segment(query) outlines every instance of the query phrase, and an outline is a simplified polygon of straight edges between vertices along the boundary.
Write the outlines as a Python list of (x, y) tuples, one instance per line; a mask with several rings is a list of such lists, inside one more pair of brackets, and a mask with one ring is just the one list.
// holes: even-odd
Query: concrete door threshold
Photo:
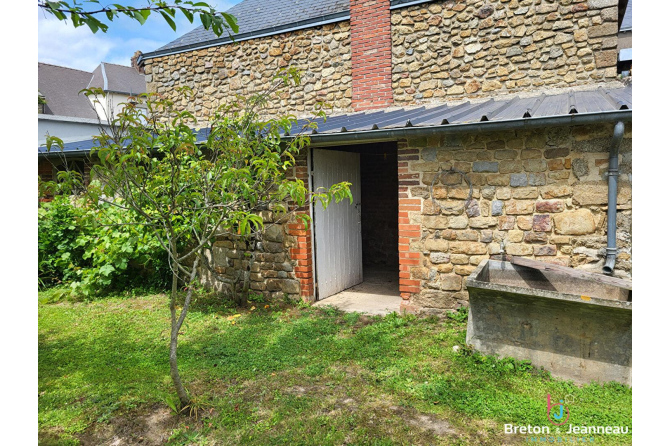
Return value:
[(385, 315), (394, 312), (400, 313), (401, 298), (399, 293), (398, 272), (385, 270), (369, 270), (365, 269), (363, 282), (341, 292), (316, 302), (314, 306), (319, 307), (332, 306), (346, 312), (357, 312), (372, 315)]

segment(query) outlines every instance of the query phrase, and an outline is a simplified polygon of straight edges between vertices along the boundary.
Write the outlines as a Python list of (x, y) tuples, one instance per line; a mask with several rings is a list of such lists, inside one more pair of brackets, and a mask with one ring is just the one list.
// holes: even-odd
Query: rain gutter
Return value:
[(625, 127), (623, 122), (619, 121), (615, 126), (610, 149), (608, 176), (608, 201), (607, 224), (607, 243), (605, 264), (603, 268), (603, 274), (613, 275), (617, 252), (616, 241), (616, 225), (617, 203), (617, 190), (619, 171), (618, 160), (619, 150), (623, 137)]

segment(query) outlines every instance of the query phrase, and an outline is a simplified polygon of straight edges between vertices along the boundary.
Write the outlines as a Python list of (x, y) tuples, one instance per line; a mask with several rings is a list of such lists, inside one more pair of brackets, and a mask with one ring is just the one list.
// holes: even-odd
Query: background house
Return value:
[[(38, 132), (39, 174), (42, 179), (50, 179), (63, 163), (64, 159), (59, 153), (47, 153), (45, 146), (47, 134), (62, 139), (70, 156), (77, 159), (71, 162), (84, 173), (85, 169), (85, 156), (93, 145), (92, 137), (100, 134), (102, 130), (109, 130), (109, 122), (130, 97), (146, 92), (146, 86), (143, 74), (135, 68), (102, 62), (92, 73), (80, 70), (43, 63), (38, 63), (38, 87), (39, 91), (38, 116)], [(101, 88), (105, 94), (98, 97), (87, 97), (80, 91), (87, 88)]]
[[(343, 180), (352, 182), (357, 205), (307, 209), (314, 219), (309, 231), (294, 223), (266, 239), (275, 244), (253, 275), (252, 289), (268, 295), (323, 299), (365, 281), (373, 280), (380, 295), (402, 296), (402, 309), (439, 312), (467, 304), (466, 278), (485, 258), (502, 252), (601, 272), (607, 252), (607, 209), (617, 207), (614, 275), (629, 277), (632, 269), (631, 244), (632, 87), (618, 78), (620, 15), (627, 1), (591, 0), (585, 2), (446, 0), (334, 0), (301, 2), (245, 0), (228, 11), (239, 19), (240, 31), (233, 41), (199, 28), (141, 58), (149, 90), (171, 96), (180, 85), (194, 88), (197, 98), (186, 106), (205, 124), (214, 109), (235, 94), (249, 94), (265, 87), (279, 68), (293, 66), (304, 72), (302, 85), (268, 106), (267, 112), (307, 113), (320, 100), (334, 106), (333, 116), (320, 126), (293, 173), (313, 187)], [(619, 154), (618, 203), (608, 204), (607, 166), (616, 122), (626, 123)], [(215, 248), (223, 270), (240, 256), (224, 240)]]

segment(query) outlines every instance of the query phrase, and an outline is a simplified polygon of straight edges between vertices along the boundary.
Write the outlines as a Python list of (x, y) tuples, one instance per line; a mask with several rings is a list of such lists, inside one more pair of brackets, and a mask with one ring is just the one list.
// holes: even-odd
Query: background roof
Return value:
[(89, 100), (84, 94), (78, 94), (81, 90), (87, 88), (88, 84), (91, 79), (91, 73), (84, 71), (42, 63), (38, 63), (38, 86), (39, 92), (46, 98), (45, 114), (80, 118), (97, 119), (97, 116), (93, 109)]
[(93, 72), (89, 84), (89, 88), (100, 88), (105, 91), (129, 94), (134, 95), (146, 93), (146, 87), (145, 76), (139, 73), (135, 68), (102, 62)]
[(89, 99), (80, 91), (87, 88), (101, 88), (106, 91), (134, 95), (146, 92), (145, 76), (138, 73), (134, 68), (102, 62), (92, 73), (65, 67), (38, 62), (38, 91), (47, 100), (43, 116), (51, 115), (75, 118), (98, 119)]

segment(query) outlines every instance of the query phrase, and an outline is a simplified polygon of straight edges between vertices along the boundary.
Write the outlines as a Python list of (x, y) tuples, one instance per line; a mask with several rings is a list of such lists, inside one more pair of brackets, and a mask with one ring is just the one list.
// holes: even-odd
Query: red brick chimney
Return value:
[(392, 77), (392, 48), (390, 0), (350, 0), (351, 51), (352, 57), (352, 106), (356, 111), (388, 107), (393, 104)]

